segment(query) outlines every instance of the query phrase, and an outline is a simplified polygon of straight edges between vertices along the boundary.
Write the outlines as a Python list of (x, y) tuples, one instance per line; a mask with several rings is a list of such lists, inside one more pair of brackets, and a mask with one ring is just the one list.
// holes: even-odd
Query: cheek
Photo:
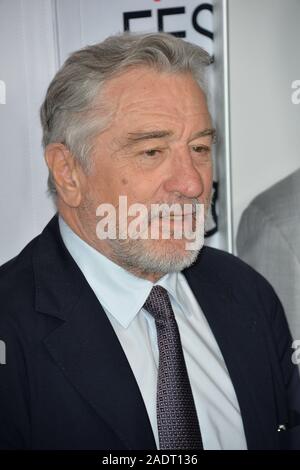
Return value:
[(213, 172), (212, 168), (211, 168), (204, 171), (203, 171), (201, 176), (202, 178), (204, 189), (205, 197), (209, 197), (212, 191), (213, 177)]
[(213, 168), (211, 164), (207, 164), (197, 168), (197, 170), (199, 174), (200, 177), (205, 184), (205, 187), (209, 187), (212, 183), (213, 175)]
[(206, 169), (207, 177), (208, 179), (212, 179), (213, 177), (213, 164), (214, 163), (210, 162), (207, 167)]
[(208, 169), (205, 175), (205, 178), (208, 186), (212, 185), (213, 175), (213, 171), (212, 167), (209, 169)]

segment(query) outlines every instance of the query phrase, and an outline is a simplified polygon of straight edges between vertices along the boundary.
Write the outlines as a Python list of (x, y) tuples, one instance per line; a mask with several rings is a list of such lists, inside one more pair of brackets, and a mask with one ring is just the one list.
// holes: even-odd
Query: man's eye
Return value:
[(148, 149), (150, 150), (146, 150), (142, 153), (146, 156), (153, 157), (158, 155), (159, 151), (158, 149)]
[(210, 150), (210, 148), (206, 146), (200, 145), (202, 146), (193, 146), (192, 149), (194, 152), (199, 153), (208, 153)]

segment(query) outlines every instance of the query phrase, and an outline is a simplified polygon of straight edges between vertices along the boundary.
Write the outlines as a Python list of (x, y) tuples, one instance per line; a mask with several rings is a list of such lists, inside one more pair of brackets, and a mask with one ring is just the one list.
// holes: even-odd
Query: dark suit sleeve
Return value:
[(292, 358), (294, 350), (292, 347), (293, 340), (290, 334), (282, 306), (279, 300), (277, 299), (275, 311), (272, 322), (274, 339), (277, 346), (277, 349), (285, 385), (288, 392), (288, 401), (290, 410), (294, 410), (298, 415), (300, 425), (300, 385), (299, 370), (296, 364), (293, 363)]
[[(30, 396), (25, 355), (22, 335), (11, 315), (0, 313), (0, 338), (2, 342), (2, 352), (6, 353), (2, 355), (2, 364), (0, 364), (0, 449), (26, 449), (30, 448), (30, 419), (29, 410)], [(6, 363), (3, 363), (4, 358)], [(5, 352), (3, 349), (5, 345)]]
[[(267, 326), (271, 338), (269, 346), (273, 365), (278, 364), (279, 368), (274, 371), (274, 380), (278, 379), (275, 387), (279, 392), (282, 387), (281, 383), (284, 384), (283, 396), (286, 396), (288, 414), (286, 422), (281, 424), (286, 424), (287, 430), (280, 434), (282, 449), (300, 449), (300, 382), (299, 369), (297, 365), (293, 363), (292, 358), (294, 350), (292, 347), (293, 340), (291, 336), (282, 305), (280, 301), (271, 286), (267, 285), (267, 289), (264, 289), (264, 293), (261, 292), (262, 297), (262, 301), (265, 305), (265, 309), (269, 303), (269, 314), (265, 316), (268, 319)], [(266, 341), (270, 341), (267, 338), (269, 336), (267, 333)]]

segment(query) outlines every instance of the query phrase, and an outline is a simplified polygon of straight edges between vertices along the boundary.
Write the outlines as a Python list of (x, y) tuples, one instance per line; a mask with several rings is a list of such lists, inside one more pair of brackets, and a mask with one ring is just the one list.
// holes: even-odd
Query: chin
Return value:
[(191, 250), (186, 249), (186, 244), (190, 242), (185, 239), (169, 239), (149, 240), (138, 239), (134, 240), (130, 239), (114, 241), (110, 244), (114, 254), (114, 258), (121, 266), (130, 271), (146, 274), (160, 273), (162, 275), (172, 272), (179, 272), (193, 264), (197, 258), (200, 251), (203, 245), (202, 240), (198, 240), (195, 249)]
[(148, 273), (159, 272), (162, 274), (166, 274), (170, 272), (178, 272), (192, 265), (196, 260), (203, 244), (199, 245), (195, 250), (186, 250), (186, 240), (170, 240), (162, 240), (152, 241), (151, 246), (144, 246), (142, 251), (140, 251), (140, 256), (136, 260), (139, 268)]

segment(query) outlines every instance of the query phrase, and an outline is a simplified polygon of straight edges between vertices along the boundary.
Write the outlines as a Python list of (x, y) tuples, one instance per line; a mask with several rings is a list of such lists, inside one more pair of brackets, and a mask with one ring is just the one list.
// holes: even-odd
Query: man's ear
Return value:
[(58, 143), (51, 143), (46, 147), (45, 154), (45, 158), (49, 169), (52, 174), (58, 194), (67, 205), (71, 207), (79, 207), (82, 197), (82, 191), (80, 173), (82, 173), (82, 169), (72, 154), (65, 145)]

